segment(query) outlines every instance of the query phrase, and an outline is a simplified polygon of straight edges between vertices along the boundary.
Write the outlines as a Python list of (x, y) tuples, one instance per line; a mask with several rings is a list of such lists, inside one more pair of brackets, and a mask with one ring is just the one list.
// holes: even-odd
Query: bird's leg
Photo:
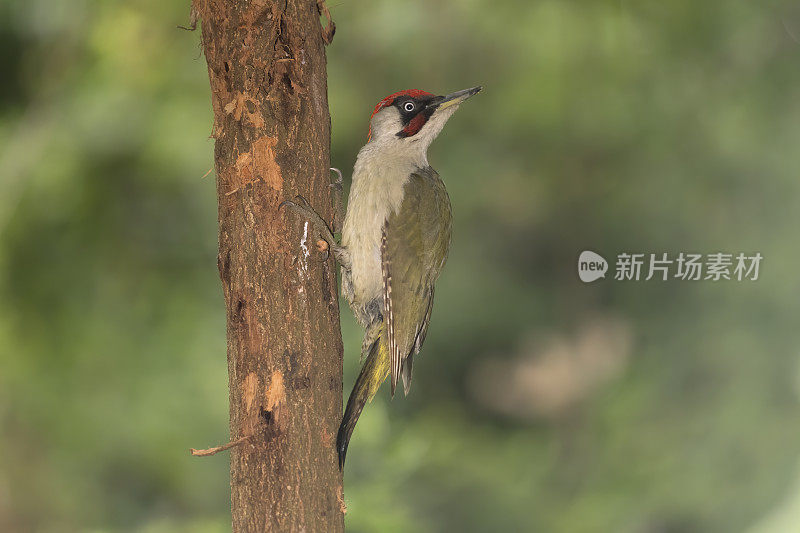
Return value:
[(363, 340), (361, 352), (360, 361), (362, 363), (369, 352), (373, 343), (380, 337), (382, 321), (380, 318), (376, 318), (367, 326)]
[(349, 255), (346, 249), (339, 244), (325, 221), (320, 216), (308, 203), (303, 196), (299, 195), (295, 197), (295, 201), (285, 201), (280, 204), (279, 209), (285, 207), (296, 213), (307, 220), (311, 225), (317, 237), (318, 237), (326, 242), (329, 250), (332, 250), (335, 258), (341, 265), (348, 269), (350, 264)]
[(335, 182), (331, 183), (330, 186), (333, 196), (334, 215), (333, 226), (333, 233), (337, 233), (341, 232), (344, 219), (343, 186), (342, 188), (343, 179), (342, 172), (336, 168), (331, 168), (330, 170), (335, 172), (338, 176)]

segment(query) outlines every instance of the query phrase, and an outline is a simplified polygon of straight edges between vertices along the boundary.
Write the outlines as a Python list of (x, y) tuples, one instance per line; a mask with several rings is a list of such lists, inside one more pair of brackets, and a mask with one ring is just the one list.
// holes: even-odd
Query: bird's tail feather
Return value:
[(364, 405), (372, 399), (388, 375), (390, 362), (388, 346), (382, 329), (378, 338), (371, 346), (367, 357), (348, 400), (337, 437), (337, 448), (340, 469), (344, 467), (345, 458), (349, 442)]

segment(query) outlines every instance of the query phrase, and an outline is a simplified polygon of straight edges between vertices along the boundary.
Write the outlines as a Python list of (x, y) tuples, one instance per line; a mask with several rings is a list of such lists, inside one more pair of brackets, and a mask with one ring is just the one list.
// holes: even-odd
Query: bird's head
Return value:
[(377, 105), (371, 117), (368, 144), (378, 145), (389, 150), (420, 151), (424, 156), (428, 147), (463, 101), (481, 91), (483, 87), (480, 86), (463, 90), (444, 96), (438, 96), (422, 90), (405, 90), (394, 93), (381, 100)]

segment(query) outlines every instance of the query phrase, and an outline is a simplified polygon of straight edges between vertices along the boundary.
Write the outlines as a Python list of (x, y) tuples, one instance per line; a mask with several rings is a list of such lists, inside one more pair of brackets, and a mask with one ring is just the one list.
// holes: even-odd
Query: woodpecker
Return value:
[(414, 355), (419, 353), (426, 336), (433, 306), (435, 284), (447, 259), (451, 238), (451, 203), (443, 182), (427, 161), (427, 149), (462, 102), (482, 90), (480, 86), (442, 96), (419, 90), (405, 90), (394, 93), (381, 100), (372, 113), (367, 144), (359, 150), (352, 177), (352, 183), (339, 244), (323, 220), (307, 205), (288, 201), (283, 203), (312, 221), (318, 236), (327, 242), (341, 268), (341, 290), (356, 318), (365, 331), (361, 352), (363, 365), (347, 403), (337, 436), (338, 465), (343, 468), (349, 441), (365, 404), (372, 399), (389, 375), (392, 397), (401, 379), (405, 396), (410, 390)]

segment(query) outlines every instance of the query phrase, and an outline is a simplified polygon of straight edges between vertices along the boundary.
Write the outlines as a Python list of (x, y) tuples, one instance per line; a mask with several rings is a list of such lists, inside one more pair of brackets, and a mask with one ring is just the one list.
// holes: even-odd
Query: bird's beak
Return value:
[(445, 96), (439, 96), (433, 99), (427, 106), (428, 109), (441, 110), (461, 103), (482, 90), (482, 86), (475, 87), (458, 91)]

